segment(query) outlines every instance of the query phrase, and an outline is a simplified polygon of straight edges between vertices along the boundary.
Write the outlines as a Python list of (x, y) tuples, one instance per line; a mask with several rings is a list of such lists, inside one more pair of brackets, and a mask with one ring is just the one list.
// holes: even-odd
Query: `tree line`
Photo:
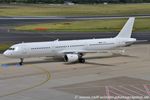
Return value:
[(150, 3), (150, 0), (0, 0), (0, 3), (15, 3), (13, 2), (18, 3), (57, 3), (55, 4), (59, 3), (57, 4), (68, 2), (76, 3), (83, 4), (98, 3), (102, 3), (106, 2), (111, 3)]

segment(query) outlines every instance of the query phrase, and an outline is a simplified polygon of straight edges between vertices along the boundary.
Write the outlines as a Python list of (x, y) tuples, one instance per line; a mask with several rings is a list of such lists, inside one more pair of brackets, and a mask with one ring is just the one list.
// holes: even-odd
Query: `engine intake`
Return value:
[(64, 59), (65, 61), (70, 63), (77, 62), (79, 59), (79, 55), (77, 54), (66, 54), (64, 57)]

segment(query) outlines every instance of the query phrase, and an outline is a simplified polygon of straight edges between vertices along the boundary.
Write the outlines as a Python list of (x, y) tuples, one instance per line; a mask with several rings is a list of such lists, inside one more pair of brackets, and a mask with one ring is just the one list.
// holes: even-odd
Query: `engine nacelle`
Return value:
[(77, 54), (66, 54), (64, 57), (64, 59), (65, 61), (70, 63), (77, 62), (79, 59), (79, 55)]

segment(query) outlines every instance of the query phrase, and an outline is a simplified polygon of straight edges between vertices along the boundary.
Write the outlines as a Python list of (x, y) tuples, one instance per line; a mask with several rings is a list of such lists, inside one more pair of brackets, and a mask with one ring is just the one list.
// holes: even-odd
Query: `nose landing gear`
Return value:
[(19, 65), (23, 65), (23, 60), (25, 59), (21, 58), (20, 57), (20, 61)]

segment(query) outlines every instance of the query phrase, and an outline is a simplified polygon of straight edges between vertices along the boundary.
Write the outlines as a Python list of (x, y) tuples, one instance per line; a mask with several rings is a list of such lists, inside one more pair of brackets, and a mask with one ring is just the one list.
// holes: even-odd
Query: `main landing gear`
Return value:
[(19, 65), (23, 65), (23, 60), (25, 59), (21, 58), (20, 57), (20, 61)]
[(81, 53), (79, 55), (79, 62), (81, 63), (85, 63), (85, 59), (81, 57), (84, 55)]
[(81, 63), (85, 63), (85, 59), (83, 58), (79, 58), (79, 62)]

